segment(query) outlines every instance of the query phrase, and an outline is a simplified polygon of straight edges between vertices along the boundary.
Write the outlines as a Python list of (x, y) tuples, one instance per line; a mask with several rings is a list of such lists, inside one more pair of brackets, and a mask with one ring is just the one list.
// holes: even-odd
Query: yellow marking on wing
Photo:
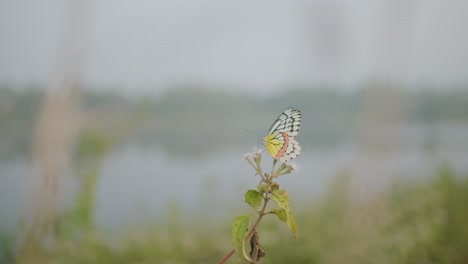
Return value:
[(267, 150), (271, 156), (275, 157), (277, 154), (281, 149), (284, 143), (285, 142), (281, 140), (277, 137), (279, 133), (275, 132), (265, 137), (264, 140), (265, 146)]

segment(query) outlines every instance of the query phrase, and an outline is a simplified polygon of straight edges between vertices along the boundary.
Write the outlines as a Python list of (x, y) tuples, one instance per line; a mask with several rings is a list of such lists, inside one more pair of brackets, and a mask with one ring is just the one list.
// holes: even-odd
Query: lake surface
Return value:
[[(195, 157), (183, 157), (169, 154), (157, 147), (143, 148), (133, 145), (129, 145), (108, 154), (101, 165), (101, 172), (98, 184), (94, 218), (99, 228), (113, 230), (143, 221), (163, 217), (170, 208), (175, 206), (185, 213), (193, 215), (207, 214), (211, 217), (232, 217), (233, 210), (241, 213), (249, 210), (242, 200), (245, 191), (256, 187), (259, 179), (254, 174), (253, 169), (242, 157), (254, 148), (229, 149)], [(390, 181), (398, 177), (416, 180), (434, 176), (438, 167), (446, 166), (463, 175), (468, 175), (468, 125), (460, 126), (445, 126), (436, 129), (436, 136), (430, 141), (425, 131), (417, 127), (408, 129), (401, 133), (406, 136), (397, 144), (388, 144), (377, 148), (363, 144), (358, 144), (359, 140), (333, 147), (319, 149), (303, 145), (303, 153), (294, 161), (299, 167), (298, 171), (280, 178), (279, 182), (290, 194), (293, 206), (298, 207), (320, 196), (327, 188), (328, 184), (340, 174), (351, 174), (357, 195), (371, 198), (373, 194), (383, 191)], [(30, 187), (33, 173), (30, 160), (24, 158), (0, 162), (0, 233), (17, 230), (26, 212), (26, 206), (31, 196)], [(73, 202), (73, 196), (77, 187), (77, 178), (70, 175), (62, 179), (63, 207), (67, 209)], [(265, 170), (270, 171), (272, 159), (265, 154), (263, 164)]]

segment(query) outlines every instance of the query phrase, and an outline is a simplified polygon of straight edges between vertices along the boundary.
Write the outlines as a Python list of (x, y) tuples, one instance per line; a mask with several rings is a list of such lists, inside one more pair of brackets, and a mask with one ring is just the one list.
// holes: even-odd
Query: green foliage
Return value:
[(261, 204), (263, 199), (263, 194), (255, 190), (248, 190), (245, 194), (245, 202), (251, 206), (256, 211)]
[(103, 134), (102, 132), (96, 129), (92, 129), (88, 128), (90, 129), (85, 129), (80, 133), (78, 138), (76, 155), (80, 163), (84, 159), (94, 159), (101, 156), (106, 153), (109, 147), (109, 140), (108, 135)]
[(457, 179), (453, 172), (445, 168), (440, 170), (437, 177), (430, 183), (417, 186), (402, 183), (394, 188), (394, 192), (389, 196), (389, 207), (392, 211), (391, 220), (384, 230), (384, 234), (387, 238), (385, 245), (389, 255), (394, 262), (403, 263), (464, 263), (468, 261), (468, 254), (466, 250), (468, 243), (468, 203), (468, 179)]
[(252, 260), (251, 259), (245, 250), (246, 249), (245, 242), (246, 242), (244, 238), (246, 237), (248, 230), (249, 232), (250, 222), (250, 217), (248, 216), (239, 216), (234, 219), (232, 226), (232, 241), (234, 248), (235, 251), (238, 256), (250, 262)]
[(336, 180), (320, 202), (297, 214), (298, 221), (301, 226), (301, 237), (297, 240), (287, 239), (278, 234), (277, 225), (272, 225), (269, 232), (275, 235), (265, 242), (265, 248), (268, 253), (268, 263), (412, 263), (467, 263), (468, 257), (466, 250), (468, 239), (467, 223), (468, 215), (468, 177), (459, 177), (449, 170), (439, 170), (437, 177), (426, 182), (399, 182), (388, 191), (368, 201), (357, 202), (350, 199), (349, 177), (344, 175)]
[[(373, 263), (468, 263), (468, 255), (465, 248), (468, 243), (468, 228), (466, 222), (468, 218), (468, 177), (454, 174), (451, 170), (441, 169), (435, 178), (420, 182), (400, 181), (384, 193), (365, 201), (353, 202), (350, 186), (352, 177), (344, 174), (331, 184), (328, 190), (322, 198), (296, 207), (296, 219), (301, 228), (301, 235), (296, 239), (288, 235), (288, 230), (281, 227), (283, 223), (274, 218), (266, 217), (260, 228), (261, 241), (266, 254), (265, 263), (352, 263), (360, 264)], [(169, 219), (150, 226), (139, 226), (137, 230), (126, 232), (122, 235), (114, 236), (104, 235), (97, 230), (91, 231), (84, 230), (81, 236), (75, 239), (59, 238), (49, 254), (50, 263), (214, 263), (232, 247), (225, 230), (227, 222), (194, 225), (191, 216), (181, 215), (176, 219)], [(277, 217), (285, 219), (285, 214), (278, 212)], [(239, 263), (233, 258), (226, 263)]]
[(191, 226), (180, 227), (180, 233), (175, 235), (167, 231), (164, 225), (159, 224), (146, 226), (140, 230), (130, 230), (123, 235), (111, 236), (100, 233), (92, 232), (88, 232), (80, 238), (72, 239), (63, 239), (59, 240), (50, 255), (48, 263), (67, 263), (71, 264), (92, 263), (102, 263), (106, 264), (121, 263), (200, 263), (215, 263), (218, 257), (224, 252), (220, 249), (218, 240), (207, 234), (211, 234), (209, 230), (202, 228)]
[(95, 129), (84, 129), (79, 133), (75, 156), (75, 163), (76, 169), (80, 182), (80, 188), (76, 196), (74, 206), (58, 219), (58, 235), (63, 237), (74, 238), (84, 231), (94, 229), (93, 216), (95, 205), (96, 190), (100, 173), (101, 163), (110, 146), (109, 139), (106, 135)]
[[(292, 232), (295, 238), (297, 238), (298, 233), (297, 224), (294, 217), (291, 212), (290, 208), (290, 204), (289, 197), (286, 191), (282, 190), (273, 190), (271, 194), (271, 198), (282, 210), (282, 212), (279, 212), (276, 209), (274, 212), (277, 216), (287, 224), (289, 228)], [(284, 221), (282, 218), (284, 212)], [(278, 212), (280, 215), (279, 217)]]
[(14, 260), (13, 253), (13, 246), (14, 241), (13, 236), (8, 234), (3, 233), (1, 234), (0, 235), (0, 263), (13, 263), (13, 258)]

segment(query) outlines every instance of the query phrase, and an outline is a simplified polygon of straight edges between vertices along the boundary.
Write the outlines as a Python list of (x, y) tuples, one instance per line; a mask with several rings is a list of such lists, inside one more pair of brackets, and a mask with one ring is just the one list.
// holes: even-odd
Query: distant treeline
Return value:
[[(293, 106), (303, 111), (303, 122), (300, 138), (302, 144), (326, 145), (343, 143), (353, 132), (354, 124), (359, 121), (371, 93), (376, 93), (371, 89), (351, 90), (299, 88), (266, 97), (256, 97), (238, 93), (232, 93), (222, 90), (185, 87), (172, 89), (162, 96), (129, 97), (113, 91), (98, 91), (82, 90), (82, 107), (86, 114), (95, 117), (102, 126), (94, 127), (105, 132), (112, 131), (113, 124), (124, 123), (131, 119), (144, 117), (142, 121), (122, 143), (135, 143), (144, 146), (155, 144), (163, 146), (167, 152), (181, 153), (189, 155), (210, 150), (242, 145), (255, 145), (282, 110), (288, 106)], [(0, 158), (9, 158), (29, 153), (36, 119), (44, 90), (35, 88), (19, 89), (4, 87), (0, 89)], [(429, 89), (398, 90), (398, 98), (404, 100), (404, 112), (406, 122), (423, 125), (453, 123), (458, 124), (468, 124), (468, 89)], [(245, 133), (247, 129), (260, 136)], [(395, 107), (401, 107), (401, 103), (395, 102)]]

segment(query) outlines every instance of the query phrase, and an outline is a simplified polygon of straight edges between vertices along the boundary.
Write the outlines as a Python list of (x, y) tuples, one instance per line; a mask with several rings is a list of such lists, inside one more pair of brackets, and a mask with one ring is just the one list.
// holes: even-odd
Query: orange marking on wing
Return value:
[(279, 159), (286, 151), (288, 147), (289, 143), (289, 137), (286, 132), (280, 132), (284, 138), (284, 143), (282, 147), (278, 152), (274, 158), (277, 159)]

